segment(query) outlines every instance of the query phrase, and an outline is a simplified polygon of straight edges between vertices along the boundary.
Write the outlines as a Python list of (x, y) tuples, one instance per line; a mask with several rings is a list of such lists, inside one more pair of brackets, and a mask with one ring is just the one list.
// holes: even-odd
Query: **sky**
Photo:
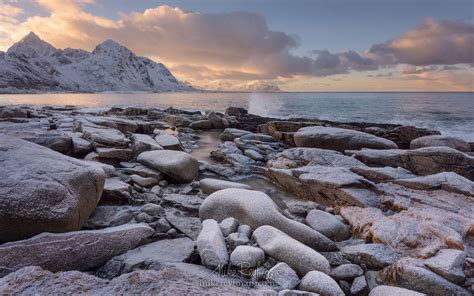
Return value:
[(106, 39), (112, 39), (129, 48), (137, 54), (149, 57), (166, 65), (177, 78), (199, 87), (212, 86), (223, 82), (238, 85), (258, 82), (277, 86), (283, 91), (474, 91), (474, 0), (324, 0), (201, 0), (197, 1), (111, 0), (0, 0), (0, 50), (5, 51), (15, 42), (32, 31), (57, 48), (80, 48), (90, 51)]

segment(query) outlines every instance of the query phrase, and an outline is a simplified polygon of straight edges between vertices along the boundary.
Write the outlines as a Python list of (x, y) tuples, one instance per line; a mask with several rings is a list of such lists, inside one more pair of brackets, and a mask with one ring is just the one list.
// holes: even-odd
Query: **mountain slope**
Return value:
[(21, 40), (10, 47), (6, 53), (0, 53), (0, 92), (63, 91), (86, 92), (113, 91), (150, 91), (157, 92), (194, 90), (190, 85), (179, 82), (163, 64), (155, 62), (147, 58), (137, 56), (127, 48), (110, 39), (98, 45), (92, 53), (79, 49), (56, 49), (33, 33), (30, 33)]

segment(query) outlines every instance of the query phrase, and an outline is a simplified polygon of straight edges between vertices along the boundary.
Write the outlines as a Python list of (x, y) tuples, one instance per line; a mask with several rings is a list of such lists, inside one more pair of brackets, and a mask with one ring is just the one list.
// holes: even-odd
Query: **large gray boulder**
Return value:
[(366, 133), (352, 130), (339, 128), (318, 126), (313, 126), (309, 127), (304, 127), (298, 130), (294, 135), (294, 141), (297, 147), (304, 147), (328, 149), (343, 152), (346, 150), (359, 150), (363, 148), (382, 149), (395, 149), (399, 147), (392, 141)]
[(254, 231), (253, 236), (258, 245), (270, 256), (289, 265), (292, 268), (301, 276), (305, 275), (308, 271), (317, 270), (329, 274), (330, 266), (326, 258), (314, 250), (287, 235), (274, 227), (266, 225), (258, 228)]
[(205, 178), (200, 180), (200, 186), (204, 192), (208, 194), (212, 194), (214, 192), (224, 189), (230, 188), (251, 189), (251, 187), (245, 184), (234, 182), (216, 179), (209, 178)]
[(429, 135), (431, 136), (426, 136), (415, 139), (410, 142), (410, 149), (416, 149), (426, 147), (433, 147), (438, 146), (449, 147), (458, 150), (462, 152), (471, 152), (471, 148), (468, 142), (460, 138), (450, 136), (438, 135)]
[(136, 160), (145, 165), (158, 170), (162, 172), (178, 182), (190, 182), (197, 176), (199, 169), (199, 165), (198, 161), (187, 153), (179, 151), (163, 150), (155, 150), (141, 153)]
[(332, 251), (337, 249), (336, 244), (323, 235), (304, 224), (295, 221), (288, 218), (281, 214), (278, 207), (269, 196), (262, 192), (242, 189), (235, 189), (226, 189), (215, 192), (207, 197), (202, 204), (199, 210), (199, 215), (201, 219), (213, 219), (220, 221), (228, 217), (235, 217), (240, 223), (248, 225), (254, 229), (264, 225), (269, 225), (279, 229), (295, 239), (317, 250), (324, 251)]
[(316, 209), (312, 209), (308, 214), (305, 219), (306, 223), (312, 228), (323, 234), (327, 237), (333, 240), (338, 241), (349, 239), (351, 235), (351, 231), (349, 226), (345, 224), (338, 218), (333, 215), (323, 211)]
[(309, 271), (302, 279), (300, 285), (300, 289), (304, 291), (312, 292), (317, 293), (323, 296), (344, 296), (345, 294), (339, 286), (336, 281), (326, 274), (319, 271)]
[(197, 248), (203, 265), (211, 269), (217, 268), (221, 268), (229, 263), (229, 256), (227, 250), (225, 239), (219, 226), (216, 221), (211, 219), (203, 220), (202, 227), (203, 227), (197, 239)]
[(474, 157), (454, 149), (447, 147), (428, 147), (412, 150), (402, 150), (396, 149), (384, 150), (366, 149), (355, 151), (353, 150), (344, 152), (348, 155), (352, 156), (370, 166), (381, 167), (386, 166), (397, 167), (401, 167), (419, 175), (425, 176), (448, 171), (454, 172), (471, 180), (474, 180)]
[(49, 233), (43, 233), (26, 240), (7, 243), (0, 245), (0, 277), (17, 270), (26, 266), (38, 266), (51, 271), (85, 270), (100, 266), (113, 257), (121, 254), (137, 246), (141, 240), (153, 234), (154, 230), (149, 226), (142, 224), (129, 224), (100, 230), (78, 231), (57, 234)]
[(167, 239), (144, 245), (131, 250), (121, 255), (114, 257), (98, 270), (98, 273), (101, 277), (110, 279), (118, 276), (122, 274), (131, 272), (136, 268), (142, 268), (152, 269), (161, 264), (173, 262), (183, 262), (190, 258), (197, 244), (189, 238), (177, 238), (175, 239)]
[(87, 163), (61, 154), (44, 147), (22, 140), (0, 134), (0, 242), (4, 242), (26, 238), (42, 232), (61, 232), (77, 230), (81, 227), (96, 207), (103, 189), (105, 178), (104, 171), (96, 166), (92, 166)]

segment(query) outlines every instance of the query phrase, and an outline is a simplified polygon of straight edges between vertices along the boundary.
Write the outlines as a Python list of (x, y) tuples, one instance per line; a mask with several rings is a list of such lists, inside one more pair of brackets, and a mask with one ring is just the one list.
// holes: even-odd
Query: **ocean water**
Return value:
[(166, 108), (170, 106), (177, 108), (193, 110), (209, 110), (223, 111), (230, 106), (237, 106), (247, 108), (250, 113), (265, 116), (283, 118), (299, 117), (325, 119), (339, 121), (358, 121), (384, 123), (393, 123), (411, 125), (439, 130), (444, 134), (458, 136), (470, 141), (474, 141), (474, 93), (216, 93), (195, 92), (191, 93), (109, 93), (87, 94), (0, 94), (0, 105), (72, 105), (88, 108), (105, 108), (113, 106), (129, 106)]

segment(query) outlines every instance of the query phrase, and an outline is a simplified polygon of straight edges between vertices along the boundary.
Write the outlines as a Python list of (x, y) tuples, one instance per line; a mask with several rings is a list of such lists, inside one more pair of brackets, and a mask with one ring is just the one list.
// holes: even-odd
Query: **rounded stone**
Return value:
[(145, 165), (158, 170), (162, 172), (178, 182), (190, 182), (198, 175), (199, 167), (198, 161), (187, 153), (179, 151), (165, 150), (154, 150), (141, 153), (136, 160)]
[(241, 246), (236, 247), (234, 251), (230, 254), (230, 261), (232, 265), (237, 266), (241, 268), (253, 268), (264, 263), (265, 255), (263, 250), (259, 248), (250, 246), (245, 246), (241, 245)]
[(309, 271), (302, 279), (300, 285), (300, 289), (305, 291), (317, 293), (321, 295), (328, 296), (346, 296), (342, 290), (339, 286), (336, 281), (329, 276), (321, 272), (317, 271)]

